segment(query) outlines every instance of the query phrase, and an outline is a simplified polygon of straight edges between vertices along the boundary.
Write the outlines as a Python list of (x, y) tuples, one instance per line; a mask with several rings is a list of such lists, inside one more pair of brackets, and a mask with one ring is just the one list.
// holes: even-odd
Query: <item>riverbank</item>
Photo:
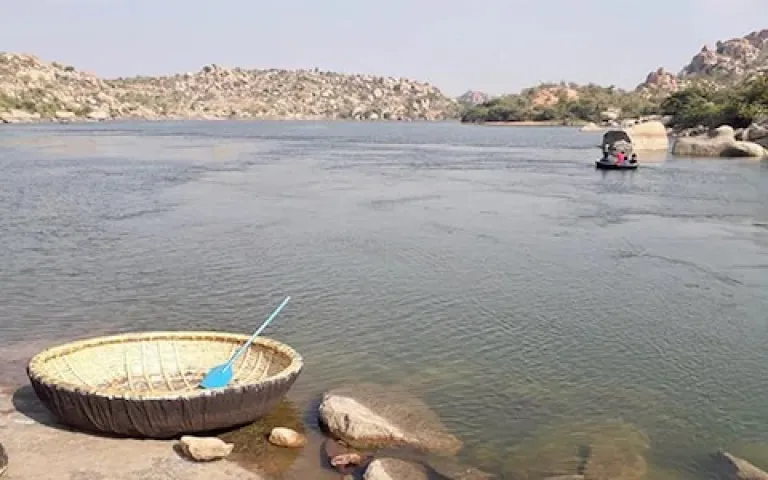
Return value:
[(561, 121), (500, 121), (478, 122), (477, 125), (484, 126), (513, 127), (551, 127), (555, 126), (572, 127), (576, 127), (584, 125), (586, 122), (577, 121), (577, 122), (564, 121), (560, 120)]

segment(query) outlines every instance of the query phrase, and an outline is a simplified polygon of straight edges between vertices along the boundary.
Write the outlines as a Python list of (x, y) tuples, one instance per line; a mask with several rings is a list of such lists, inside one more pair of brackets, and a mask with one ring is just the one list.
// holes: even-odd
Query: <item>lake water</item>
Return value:
[(467, 446), (461, 456), (468, 462), (512, 479), (529, 462), (544, 462), (574, 432), (647, 444), (648, 478), (706, 478), (708, 454), (718, 448), (750, 453), (753, 463), (768, 462), (768, 164), (747, 160), (670, 159), (629, 172), (595, 171), (600, 136), (563, 128), (495, 128), (442, 123), (182, 122), (15, 126), (0, 129), (0, 348), (4, 359), (0, 381), (24, 382), (24, 361), (39, 348), (78, 337), (144, 329), (218, 329), (250, 333), (287, 294), (294, 298), (264, 334), (290, 343), (304, 355), (308, 366), (291, 394), (303, 399), (345, 382), (370, 380), (405, 385), (426, 400)]

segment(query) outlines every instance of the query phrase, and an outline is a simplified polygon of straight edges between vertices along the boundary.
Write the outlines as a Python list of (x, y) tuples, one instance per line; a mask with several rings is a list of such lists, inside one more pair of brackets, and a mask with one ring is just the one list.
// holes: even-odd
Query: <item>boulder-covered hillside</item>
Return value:
[(755, 76), (768, 73), (768, 29), (758, 30), (744, 36), (716, 42), (714, 46), (704, 45), (698, 53), (677, 73), (668, 72), (662, 67), (648, 74), (645, 80), (638, 86), (638, 90), (672, 92), (702, 82), (707, 85), (716, 86), (730, 86)]
[(114, 118), (136, 118), (140, 119), (185, 118), (353, 119), (436, 120), (457, 117), (460, 104), (430, 84), (402, 78), (343, 74), (315, 70), (250, 70), (209, 65), (196, 72), (166, 76), (107, 79), (55, 62), (46, 62), (32, 55), (9, 53), (0, 53), (0, 122), (19, 122), (43, 119), (72, 120), (83, 118), (102, 120)]
[[(660, 68), (648, 74), (645, 80), (634, 89), (624, 89), (593, 84), (579, 85), (572, 83), (547, 83), (524, 89), (518, 93), (499, 96), (475, 105), (465, 106), (462, 116), (463, 122), (503, 122), (542, 121), (567, 123), (574, 122), (591, 122), (615, 125), (617, 121), (627, 120), (633, 122), (675, 114), (669, 110), (673, 102), (665, 101), (674, 93), (681, 93), (688, 88), (699, 87), (707, 91), (723, 90), (737, 93), (744, 89), (748, 81), (762, 78), (768, 74), (768, 29), (752, 32), (742, 37), (717, 42), (714, 47), (704, 46), (676, 75)], [(729, 119), (718, 114), (726, 110), (733, 110), (734, 105), (727, 103), (725, 98), (709, 98), (708, 93), (701, 96), (702, 108), (683, 123), (701, 122), (703, 116), (709, 115), (713, 122)], [(746, 123), (762, 113), (752, 108), (748, 115), (737, 114), (744, 117), (739, 123)], [(755, 103), (753, 96), (744, 96), (745, 101)], [(749, 92), (757, 92), (754, 87)]]

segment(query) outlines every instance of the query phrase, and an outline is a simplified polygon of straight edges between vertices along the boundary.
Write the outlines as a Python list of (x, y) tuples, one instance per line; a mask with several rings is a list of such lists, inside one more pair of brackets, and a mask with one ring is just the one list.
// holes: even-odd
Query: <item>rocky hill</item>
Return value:
[(83, 119), (98, 120), (129, 118), (144, 119), (200, 119), (233, 118), (294, 119), (438, 120), (458, 117), (459, 101), (448, 97), (433, 85), (402, 78), (342, 74), (313, 70), (249, 70), (208, 65), (197, 72), (168, 76), (107, 79), (55, 62), (46, 62), (32, 55), (0, 53), (0, 120), (8, 123), (52, 119), (62, 121)]
[(668, 93), (676, 91), (696, 83), (704, 83), (715, 86), (728, 86), (755, 75), (768, 73), (768, 29), (752, 32), (744, 36), (716, 42), (714, 48), (704, 45), (700, 51), (692, 57), (691, 61), (676, 74), (669, 72), (662, 68), (648, 74), (645, 80), (638, 86), (638, 90), (654, 93)]
[(489, 94), (479, 91), (468, 90), (457, 98), (457, 100), (461, 105), (468, 106), (472, 106), (480, 104), (486, 102), (492, 98)]

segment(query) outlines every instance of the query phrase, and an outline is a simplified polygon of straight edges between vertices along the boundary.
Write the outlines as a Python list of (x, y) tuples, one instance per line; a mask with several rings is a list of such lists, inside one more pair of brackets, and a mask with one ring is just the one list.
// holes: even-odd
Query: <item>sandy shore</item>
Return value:
[[(180, 455), (175, 447), (176, 441), (161, 441), (102, 437), (70, 430), (58, 423), (38, 400), (29, 384), (18, 387), (0, 386), (0, 440), (7, 450), (10, 465), (2, 480), (50, 480), (65, 478), (76, 480), (148, 480), (152, 479), (175, 480), (222, 480), (229, 479), (252, 480), (268, 480), (274, 478), (285, 480), (312, 480), (339, 479), (339, 474), (323, 467), (320, 458), (323, 436), (319, 432), (307, 431), (309, 441), (302, 451), (284, 449), (276, 455), (250, 462), (234, 455), (229, 459), (207, 463), (193, 462)], [(287, 467), (271, 475), (262, 471), (261, 461), (269, 463), (270, 457), (284, 457), (275, 462)], [(275, 468), (267, 464), (268, 473)], [(285, 455), (291, 456), (290, 461), (285, 462)]]
[(182, 458), (173, 447), (175, 442), (104, 438), (67, 430), (55, 424), (48, 412), (38, 401), (31, 387), (26, 386), (19, 389), (4, 387), (0, 392), (0, 439), (8, 452), (9, 466), (6, 475), (8, 479), (25, 480), (40, 480), (68, 478), (78, 480), (127, 479), (209, 479), (213, 480), (224, 479), (262, 480), (266, 477), (231, 462), (195, 463)]

